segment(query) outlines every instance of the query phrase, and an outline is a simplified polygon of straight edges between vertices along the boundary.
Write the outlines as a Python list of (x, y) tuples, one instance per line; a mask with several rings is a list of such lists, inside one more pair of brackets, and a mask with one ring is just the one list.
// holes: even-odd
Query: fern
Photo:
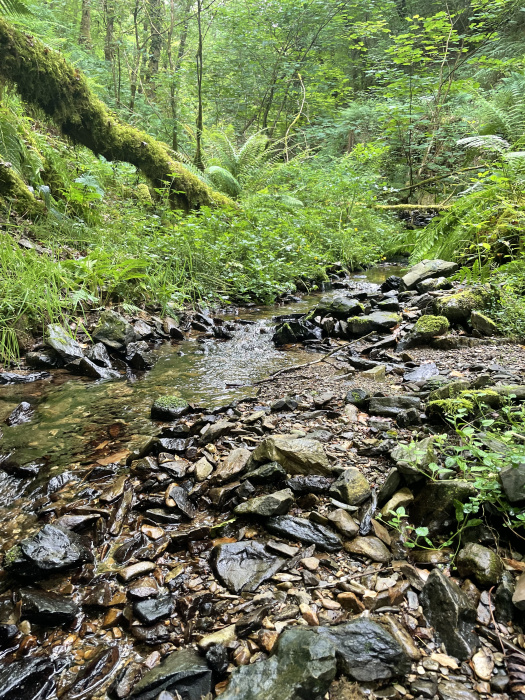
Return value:
[(501, 153), (511, 147), (510, 144), (505, 139), (493, 134), (489, 134), (487, 135), (478, 135), (461, 139), (456, 142), (457, 145), (470, 149), (474, 149), (484, 151)]
[(233, 198), (238, 197), (241, 191), (241, 186), (237, 179), (226, 169), (220, 166), (212, 165), (205, 169), (205, 173), (210, 179), (216, 189)]
[(22, 151), (22, 145), (19, 138), (16, 125), (13, 122), (12, 116), (5, 110), (0, 110), (0, 157), (4, 162), (9, 163), (18, 174), (21, 175)]
[(0, 0), (0, 14), (14, 16), (19, 16), (31, 14), (27, 6), (20, 0)]

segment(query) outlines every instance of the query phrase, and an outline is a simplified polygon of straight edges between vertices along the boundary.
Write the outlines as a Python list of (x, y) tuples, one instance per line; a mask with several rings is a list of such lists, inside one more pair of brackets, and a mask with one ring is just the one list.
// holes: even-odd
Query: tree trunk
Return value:
[(149, 55), (145, 78), (146, 88), (146, 92), (149, 97), (152, 97), (154, 93), (154, 84), (153, 80), (159, 71), (160, 58), (163, 40), (162, 39), (162, 11), (163, 7), (162, 0), (149, 0), (148, 5), (148, 18), (149, 22), (148, 31), (151, 36), (149, 47)]
[(115, 55), (115, 48), (114, 29), (116, 9), (115, 8), (115, 0), (104, 0), (104, 8), (106, 23), (106, 28), (104, 46), (104, 56), (106, 61), (113, 62)]
[(198, 35), (198, 47), (196, 55), (197, 83), (198, 102), (196, 124), (196, 151), (194, 160), (197, 168), (204, 170), (202, 155), (203, 114), (202, 93), (203, 63), (203, 38), (201, 18), (202, 0), (197, 0), (197, 13)]
[(119, 121), (97, 97), (92, 94), (82, 73), (66, 61), (63, 56), (12, 26), (0, 17), (0, 77), (15, 84), (22, 99), (26, 102), (40, 109), (51, 118), (65, 136), (112, 161), (126, 161), (136, 166), (149, 178), (155, 187), (161, 187), (167, 182), (170, 189), (172, 205), (187, 211), (203, 205), (229, 204), (230, 200), (223, 195), (214, 192), (176, 161), (168, 146), (152, 138), (148, 134)]
[(91, 28), (91, 0), (82, 0), (82, 10), (80, 26), (78, 43), (87, 47), (92, 47)]
[(185, 8), (176, 61), (173, 64), (172, 55), (172, 44), (173, 30), (175, 21), (174, 4), (174, 0), (171, 0), (171, 24), (168, 42), (168, 60), (172, 77), (170, 88), (170, 102), (173, 125), (172, 130), (172, 146), (175, 151), (179, 150), (178, 136), (178, 103), (180, 88), (179, 75), (182, 65), (187, 39), (189, 24), (189, 14), (193, 0), (187, 0)]

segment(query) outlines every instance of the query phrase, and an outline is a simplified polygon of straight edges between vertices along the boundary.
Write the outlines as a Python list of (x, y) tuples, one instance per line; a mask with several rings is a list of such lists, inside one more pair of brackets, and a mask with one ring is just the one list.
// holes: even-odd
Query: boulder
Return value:
[(218, 545), (212, 550), (211, 561), (216, 574), (223, 585), (227, 587), (233, 593), (238, 594), (243, 591), (254, 592), (262, 582), (270, 578), (281, 569), (286, 560), (269, 553), (263, 545), (257, 542), (236, 542)]
[(111, 368), (111, 360), (104, 344), (102, 343), (97, 343), (92, 346), (86, 349), (85, 353), (85, 357), (95, 364), (109, 369)]
[(335, 318), (345, 320), (350, 316), (354, 316), (364, 312), (364, 307), (357, 299), (345, 296), (336, 296), (334, 297), (323, 297), (312, 314), (314, 316), (331, 316)]
[(203, 657), (191, 648), (186, 648), (172, 653), (163, 659), (160, 664), (149, 670), (133, 688), (130, 697), (134, 700), (156, 700), (163, 692), (168, 693), (183, 700), (199, 700), (212, 691), (212, 674), (211, 670)]
[(280, 637), (270, 658), (257, 663), (239, 667), (232, 673), (230, 681), (225, 691), (221, 696), (222, 700), (300, 700), (323, 697), (336, 674), (337, 666), (335, 645), (330, 639), (308, 629), (294, 628), (285, 631)]
[(423, 488), (414, 501), (411, 508), (411, 521), (417, 525), (427, 527), (431, 536), (447, 531), (456, 524), (455, 507), (455, 502), (464, 503), (477, 494), (477, 490), (472, 483), (461, 480), (429, 481)]
[(359, 317), (354, 316), (347, 319), (349, 334), (356, 337), (361, 337), (374, 331), (381, 332), (387, 332), (399, 324), (401, 317), (398, 313), (381, 311), (377, 311), (367, 315)]
[(84, 357), (84, 351), (80, 343), (73, 338), (63, 327), (57, 324), (51, 324), (46, 328), (47, 336), (45, 339), (45, 344), (58, 354), (64, 363), (67, 364), (77, 359)]
[(435, 311), (440, 315), (445, 317), (450, 321), (454, 323), (461, 323), (466, 321), (470, 318), (472, 311), (484, 308), (487, 304), (490, 298), (491, 294), (489, 290), (481, 288), (471, 288), (449, 295), (437, 298), (434, 304)]
[(266, 521), (265, 526), (269, 531), (282, 537), (314, 545), (324, 551), (335, 552), (342, 548), (342, 543), (338, 535), (328, 528), (324, 526), (302, 518), (284, 515), (270, 518)]
[(85, 357), (75, 360), (67, 365), (68, 370), (73, 373), (89, 377), (93, 379), (113, 379), (120, 378), (120, 374), (115, 370), (104, 367), (97, 364)]
[(496, 585), (501, 581), (504, 570), (503, 561), (497, 554), (488, 548), (477, 543), (469, 543), (460, 550), (456, 562), (457, 569), (462, 577), (474, 578), (479, 585), (484, 586), (491, 586)]
[(144, 371), (152, 367), (155, 363), (155, 358), (148, 345), (145, 340), (140, 340), (140, 341), (128, 343), (126, 347), (126, 362), (134, 369), (140, 371)]
[(93, 333), (94, 339), (113, 349), (120, 351), (124, 350), (129, 343), (133, 343), (139, 339), (132, 325), (120, 314), (112, 310), (107, 310), (102, 313), (98, 323)]
[(413, 408), (419, 411), (421, 403), (419, 397), (409, 396), (400, 396), (378, 397), (371, 397), (368, 410), (370, 414), (380, 416), (395, 418), (402, 412)]
[(80, 611), (78, 605), (72, 600), (54, 593), (37, 590), (24, 589), (19, 592), (19, 596), (22, 604), (21, 613), (21, 618), (46, 627), (51, 627), (71, 624)]
[(290, 436), (275, 436), (267, 438), (261, 442), (252, 454), (251, 462), (255, 464), (276, 461), (284, 467), (290, 474), (315, 474), (328, 475), (332, 474), (332, 468), (320, 441), (304, 438), (294, 438)]
[(284, 489), (280, 491), (250, 499), (239, 505), (234, 510), (235, 514), (240, 515), (245, 515), (267, 517), (286, 514), (294, 500), (293, 492), (289, 489)]
[(499, 330), (497, 324), (490, 318), (484, 314), (476, 310), (472, 310), (470, 319), (473, 329), (484, 335), (490, 336), (499, 334)]
[(158, 398), (154, 402), (151, 409), (151, 418), (156, 420), (169, 421), (175, 420), (180, 417), (188, 413), (190, 409), (189, 405), (185, 400), (177, 396), (167, 395)]
[(525, 461), (520, 464), (514, 465), (502, 469), (499, 476), (503, 489), (508, 499), (512, 503), (517, 503), (525, 501)]
[(452, 285), (450, 281), (444, 277), (439, 277), (437, 278), (429, 278), (417, 284), (417, 291), (421, 294), (427, 294), (428, 292), (435, 291), (447, 290), (452, 288)]
[(330, 493), (333, 497), (349, 505), (358, 505), (365, 501), (370, 495), (370, 487), (366, 478), (359, 469), (352, 467), (346, 468), (331, 486)]
[(457, 263), (437, 259), (435, 260), (424, 260), (409, 269), (407, 273), (402, 278), (403, 285), (405, 289), (410, 290), (414, 289), (423, 281), (431, 278), (448, 277), (454, 273), (458, 268)]
[(275, 344), (279, 346), (287, 344), (299, 343), (308, 340), (320, 340), (322, 336), (321, 329), (309, 321), (302, 319), (291, 319), (281, 324), (277, 327), (272, 339)]
[(437, 568), (432, 570), (424, 586), (420, 596), (420, 600), (426, 618), (429, 624), (433, 626), (440, 640), (444, 645), (447, 653), (461, 660), (465, 660), (469, 658), (479, 645), (478, 637), (474, 632), (476, 621), (476, 611), (466, 594)]
[(315, 631), (320, 637), (330, 640), (335, 646), (338, 668), (345, 675), (359, 682), (369, 682), (385, 680), (398, 676), (402, 676), (410, 672), (411, 662), (396, 639), (380, 625), (366, 618), (357, 618), (345, 623), (331, 627), (320, 627)]
[(36, 534), (22, 541), (13, 547), (4, 556), (4, 566), (12, 575), (39, 579), (49, 575), (73, 568), (93, 559), (92, 553), (87, 549), (79, 535), (63, 527), (47, 524)]

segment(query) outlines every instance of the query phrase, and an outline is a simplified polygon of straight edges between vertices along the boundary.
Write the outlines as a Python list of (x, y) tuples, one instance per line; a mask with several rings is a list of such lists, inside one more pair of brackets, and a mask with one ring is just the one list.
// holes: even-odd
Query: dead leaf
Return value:
[(457, 661), (452, 657), (442, 653), (435, 652), (430, 655), (431, 660), (436, 661), (439, 665), (452, 670), (455, 670), (459, 668)]
[(494, 667), (494, 659), (491, 651), (487, 647), (482, 647), (472, 658), (471, 665), (477, 677), (481, 680), (486, 681), (490, 680)]

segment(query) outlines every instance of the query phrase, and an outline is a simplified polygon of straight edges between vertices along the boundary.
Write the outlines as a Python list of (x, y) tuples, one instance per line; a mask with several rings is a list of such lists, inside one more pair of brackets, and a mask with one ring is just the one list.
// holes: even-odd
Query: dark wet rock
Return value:
[(388, 312), (399, 312), (400, 308), (400, 304), (396, 297), (391, 299), (386, 299), (378, 303), (377, 306), (378, 310)]
[(394, 275), (391, 275), (383, 282), (380, 288), (381, 292), (386, 293), (393, 290), (397, 291), (401, 288), (402, 284), (402, 278)]
[(275, 650), (271, 658), (258, 663), (240, 667), (233, 672), (230, 682), (222, 696), (223, 700), (299, 700), (323, 697), (335, 675), (337, 666), (334, 644), (331, 640), (309, 630), (296, 628), (285, 631), (278, 640)]
[(5, 423), (9, 426), (13, 426), (22, 424), (30, 421), (35, 411), (31, 407), (31, 405), (27, 402), (23, 401), (17, 406), (5, 420)]
[(50, 324), (47, 328), (47, 336), (45, 340), (45, 344), (56, 352), (66, 364), (70, 363), (77, 359), (84, 357), (84, 351), (80, 343), (71, 336), (64, 328), (57, 324)]
[(204, 658), (192, 649), (187, 648), (170, 654), (158, 665), (146, 673), (143, 677), (134, 687), (130, 696), (134, 700), (156, 700), (163, 691), (171, 693), (174, 697), (178, 695), (182, 700), (200, 700), (212, 690), (212, 673)]
[(515, 590), (514, 580), (510, 572), (503, 572), (502, 580), (497, 588), (494, 596), (495, 610), (495, 617), (497, 621), (502, 623), (507, 624), (513, 620), (515, 612), (513, 604), (513, 597)]
[(163, 322), (163, 331), (173, 339), (176, 340), (184, 340), (185, 336), (184, 333), (173, 319), (169, 317), (166, 317)]
[(473, 632), (476, 622), (476, 614), (475, 609), (466, 594), (437, 568), (430, 573), (420, 596), (420, 602), (423, 608), (426, 619), (435, 629), (448, 654), (456, 657), (461, 660), (469, 659), (479, 644), (478, 636)]
[(439, 371), (435, 363), (431, 362), (423, 364), (416, 368), (408, 372), (405, 372), (403, 379), (407, 382), (422, 382), (427, 380), (438, 375)]
[(447, 531), (456, 524), (455, 509), (455, 502), (466, 503), (470, 497), (474, 497), (477, 493), (476, 489), (472, 483), (459, 480), (446, 480), (448, 481), (430, 482), (426, 484), (416, 498), (411, 508), (411, 520), (420, 526), (427, 527), (431, 536)]
[(183, 399), (177, 396), (172, 396), (168, 395), (166, 396), (160, 397), (154, 401), (151, 410), (151, 418), (153, 419), (167, 421), (175, 420), (180, 417), (188, 413), (190, 409), (189, 404)]
[(85, 353), (85, 357), (95, 364), (108, 369), (111, 369), (111, 360), (104, 344), (102, 343), (97, 343), (92, 346), (86, 349)]
[(364, 408), (368, 406), (368, 401), (370, 397), (370, 393), (366, 390), (358, 388), (354, 388), (349, 391), (346, 395), (345, 399), (345, 403), (354, 405), (359, 408)]
[(343, 502), (349, 505), (358, 505), (364, 502), (370, 495), (370, 487), (366, 478), (357, 468), (353, 467), (346, 468), (331, 486), (330, 495)]
[(272, 403), (270, 408), (271, 412), (292, 411), (296, 410), (298, 406), (298, 401), (290, 397), (285, 397), (287, 398), (278, 399)]
[(19, 374), (11, 372), (0, 373), (0, 385), (5, 384), (25, 384), (49, 378), (51, 375), (47, 372), (37, 372), (25, 374)]
[(118, 647), (99, 647), (93, 659), (86, 664), (78, 674), (74, 681), (61, 696), (65, 700), (87, 700), (93, 697), (100, 690), (102, 686), (110, 681), (112, 676), (117, 670), (119, 665), (120, 655)]
[(348, 318), (348, 332), (353, 336), (360, 337), (368, 334), (374, 331), (381, 332), (387, 332), (399, 324), (401, 316), (392, 312), (377, 311), (364, 316)]
[(284, 436), (265, 438), (252, 453), (250, 462), (254, 464), (276, 461), (280, 464), (291, 474), (315, 474), (328, 475), (332, 472), (332, 468), (320, 441), (303, 438), (296, 438)]
[(134, 604), (133, 611), (137, 618), (143, 623), (147, 625), (152, 625), (170, 616), (175, 608), (171, 596), (163, 596), (165, 597), (152, 598), (138, 601)]
[(280, 570), (285, 562), (283, 558), (270, 554), (263, 545), (257, 542), (237, 542), (218, 545), (213, 549), (211, 558), (214, 569), (222, 584), (237, 595), (242, 591), (251, 592), (255, 591), (262, 582), (268, 579)]
[(152, 367), (155, 363), (155, 358), (148, 345), (144, 340), (129, 343), (126, 348), (126, 361), (130, 367), (139, 371), (143, 371)]
[(338, 551), (342, 547), (342, 543), (338, 535), (328, 528), (324, 526), (305, 519), (291, 516), (284, 515), (270, 518), (266, 521), (265, 526), (272, 533), (291, 540), (296, 540), (309, 544), (314, 544), (322, 550), (332, 552)]
[(267, 483), (274, 484), (286, 478), (286, 470), (277, 462), (269, 462), (247, 473), (240, 477), (241, 481), (248, 479), (254, 484), (265, 484)]
[(295, 319), (286, 321), (277, 327), (272, 339), (276, 345), (282, 345), (303, 342), (307, 340), (321, 340), (321, 329), (305, 319)]
[(60, 356), (52, 348), (29, 352), (25, 355), (25, 361), (28, 367), (36, 369), (53, 369), (62, 367), (64, 363)]
[(154, 563), (149, 561), (142, 561), (119, 570), (118, 573), (119, 578), (125, 583), (127, 583), (140, 576), (150, 573), (155, 570), (156, 567)]
[(24, 658), (16, 661), (0, 661), (0, 700), (46, 700), (54, 695), (55, 683), (54, 676), (59, 669), (59, 663), (45, 656), (41, 657)]
[(317, 307), (312, 313), (312, 315), (328, 316), (333, 316), (334, 318), (346, 320), (348, 317), (357, 315), (364, 312), (364, 307), (359, 301), (354, 298), (346, 296), (336, 296), (334, 297), (325, 297), (321, 299)]
[(13, 639), (17, 636), (19, 632), (18, 627), (14, 624), (4, 623), (0, 623), (0, 647), (3, 648), (10, 645)]
[(19, 592), (19, 596), (22, 603), (21, 615), (22, 619), (26, 619), (34, 623), (47, 627), (64, 625), (72, 623), (79, 612), (79, 608), (76, 603), (72, 600), (54, 593), (36, 590), (24, 589)]
[(205, 445), (214, 442), (224, 435), (230, 432), (233, 428), (235, 424), (225, 418), (219, 420), (216, 422), (208, 425), (207, 429), (202, 433), (199, 439), (199, 443)]
[(508, 499), (512, 503), (517, 503), (525, 501), (525, 461), (520, 464), (510, 466), (501, 470), (499, 477), (504, 491)]
[(410, 690), (412, 695), (416, 697), (427, 698), (432, 698), (436, 695), (438, 686), (437, 681), (429, 679), (422, 678), (418, 678), (410, 684)]
[(292, 477), (286, 481), (286, 486), (292, 490), (296, 495), (311, 494), (309, 493), (316, 494), (327, 493), (330, 489), (333, 483), (333, 479), (329, 477), (313, 475), (308, 476), (296, 476)]
[(174, 484), (167, 490), (165, 499), (167, 507), (177, 507), (186, 517), (192, 519), (195, 515), (195, 509), (188, 496), (187, 492), (181, 487)]
[(331, 641), (335, 647), (339, 670), (344, 674), (360, 682), (367, 682), (390, 679), (410, 672), (411, 662), (396, 639), (380, 625), (366, 618), (358, 618), (346, 623), (332, 627), (319, 627), (316, 631), (318, 635)]
[(95, 379), (115, 379), (120, 377), (120, 374), (115, 370), (101, 366), (84, 357), (76, 360), (68, 364), (67, 368), (70, 372)]
[(408, 272), (402, 277), (404, 287), (409, 290), (415, 289), (420, 283), (427, 279), (443, 277), (448, 277), (454, 273), (458, 268), (457, 263), (437, 259), (435, 260), (425, 260), (410, 268)]
[(112, 310), (105, 310), (102, 314), (96, 328), (93, 333), (93, 338), (98, 341), (111, 348), (119, 351), (124, 350), (127, 345), (136, 341), (137, 336), (133, 327), (122, 315)]
[(151, 325), (142, 320), (138, 320), (140, 321), (135, 322), (133, 326), (134, 331), (136, 335), (136, 338), (140, 340), (144, 339), (149, 338), (153, 335), (154, 331)]
[(228, 652), (226, 648), (223, 644), (212, 644), (207, 650), (205, 655), (207, 663), (217, 677), (223, 677), (227, 670), (229, 663)]
[(47, 524), (36, 534), (22, 541), (7, 552), (4, 558), (4, 567), (15, 576), (40, 578), (75, 567), (92, 560), (93, 556), (76, 533), (61, 527)]
[(234, 510), (235, 514), (240, 515), (246, 515), (266, 517), (286, 514), (294, 500), (293, 492), (289, 489), (285, 489), (280, 491), (250, 499), (239, 505)]
[(494, 552), (490, 549), (478, 543), (469, 543), (459, 551), (456, 563), (459, 572), (462, 577), (473, 577), (480, 586), (490, 586), (498, 584), (501, 581), (504, 570), (503, 560)]

